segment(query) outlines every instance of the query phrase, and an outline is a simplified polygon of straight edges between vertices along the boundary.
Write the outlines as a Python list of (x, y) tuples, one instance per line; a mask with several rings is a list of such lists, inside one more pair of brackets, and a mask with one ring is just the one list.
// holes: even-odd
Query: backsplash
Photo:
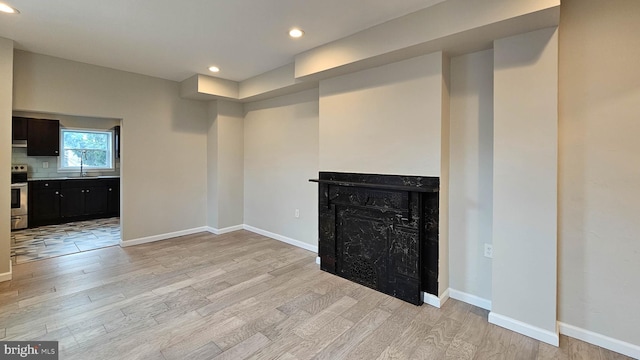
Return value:
[[(27, 156), (27, 148), (12, 148), (12, 164), (28, 164), (28, 175), (29, 179), (55, 178), (79, 175), (79, 172), (72, 172), (66, 171), (62, 172), (58, 172), (58, 157), (39, 157)], [(115, 159), (115, 171), (87, 171), (92, 176), (120, 176), (120, 159)], [(48, 162), (49, 168), (43, 168), (43, 162)]]

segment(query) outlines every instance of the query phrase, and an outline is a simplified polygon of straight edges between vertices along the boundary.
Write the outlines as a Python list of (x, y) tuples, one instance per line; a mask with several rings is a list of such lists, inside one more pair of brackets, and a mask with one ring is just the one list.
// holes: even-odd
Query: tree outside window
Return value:
[(100, 170), (113, 169), (113, 133), (109, 131), (70, 129), (61, 129), (61, 143), (60, 170), (79, 170), (81, 166), (87, 170)]

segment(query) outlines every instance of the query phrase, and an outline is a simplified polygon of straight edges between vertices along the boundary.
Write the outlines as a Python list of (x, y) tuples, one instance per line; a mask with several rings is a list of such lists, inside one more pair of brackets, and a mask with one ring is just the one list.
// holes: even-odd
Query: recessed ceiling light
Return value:
[(290, 37), (295, 38), (299, 38), (303, 36), (304, 35), (304, 31), (303, 30), (296, 28), (294, 28), (289, 31), (289, 33)]
[(20, 12), (16, 9), (6, 4), (2, 3), (0, 3), (0, 12), (2, 12), (12, 14), (19, 14)]
[(220, 71), (220, 69), (219, 68), (215, 66), (211, 66), (210, 68), (209, 66), (209, 71), (216, 73)]

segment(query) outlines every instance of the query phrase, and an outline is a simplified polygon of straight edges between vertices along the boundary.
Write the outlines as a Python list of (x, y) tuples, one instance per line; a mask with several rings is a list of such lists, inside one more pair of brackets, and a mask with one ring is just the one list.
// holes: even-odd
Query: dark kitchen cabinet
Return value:
[(12, 117), (12, 139), (15, 143), (16, 140), (25, 141), (27, 140), (28, 126), (28, 118), (20, 117)]
[(33, 227), (45, 225), (59, 224), (67, 222), (115, 216), (119, 216), (119, 179), (72, 179), (68, 180), (29, 181), (29, 192), (30, 202), (29, 206), (30, 226)]
[(59, 120), (28, 119), (27, 130), (27, 156), (59, 156), (60, 142), (60, 135)]
[(31, 227), (58, 223), (60, 216), (60, 181), (38, 181), (29, 183), (29, 224)]
[(107, 214), (116, 216), (119, 215), (120, 207), (120, 188), (119, 179), (110, 179), (105, 181), (107, 193)]
[(108, 209), (108, 195), (107, 188), (103, 186), (96, 186), (94, 187), (90, 187), (85, 190), (85, 203), (84, 214), (93, 216), (106, 214)]
[(74, 218), (84, 216), (96, 217), (107, 213), (107, 191), (106, 184), (99, 180), (68, 180), (61, 183), (60, 214), (61, 218)]
[(68, 188), (66, 189), (61, 189), (60, 193), (61, 193), (59, 201), (60, 203), (60, 218), (74, 218), (85, 214), (85, 202), (84, 189), (80, 188)]
[(120, 146), (121, 132), (121, 128), (120, 126), (116, 126), (113, 128), (114, 132), (114, 148), (115, 158), (119, 159), (120, 157)]

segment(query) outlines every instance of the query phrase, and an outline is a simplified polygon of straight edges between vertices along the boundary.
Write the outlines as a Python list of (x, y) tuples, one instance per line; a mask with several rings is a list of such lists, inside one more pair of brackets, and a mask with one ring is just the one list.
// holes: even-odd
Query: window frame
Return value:
[[(58, 172), (76, 172), (80, 171), (80, 166), (63, 167), (63, 158), (65, 157), (64, 136), (64, 132), (76, 132), (89, 133), (108, 134), (109, 138), (108, 145), (107, 156), (110, 166), (104, 167), (83, 166), (83, 172), (87, 173), (94, 172), (115, 171), (115, 156), (114, 141), (115, 135), (113, 130), (109, 129), (97, 129), (60, 127), (60, 154), (58, 157)], [(86, 149), (89, 150), (103, 150), (101, 149)]]

